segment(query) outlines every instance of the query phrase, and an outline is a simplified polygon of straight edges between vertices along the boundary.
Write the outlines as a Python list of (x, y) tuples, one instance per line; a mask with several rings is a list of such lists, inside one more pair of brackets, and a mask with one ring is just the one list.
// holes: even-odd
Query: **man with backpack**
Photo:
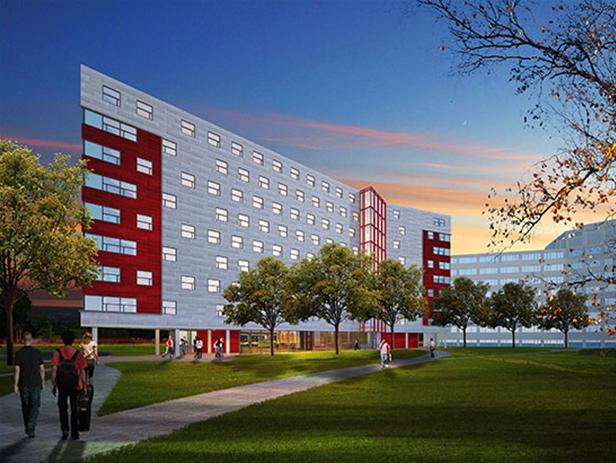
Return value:
[[(79, 439), (77, 406), (78, 392), (84, 389), (86, 384), (85, 377), (85, 371), (87, 367), (87, 362), (79, 350), (73, 349), (72, 344), (75, 338), (73, 333), (69, 331), (65, 331), (61, 336), (64, 346), (56, 350), (53, 355), (51, 363), (52, 367), (51, 376), (52, 394), (58, 397), (59, 414), (62, 434), (62, 439), (66, 440), (70, 434), (73, 440)], [(69, 424), (69, 415), (68, 408), (70, 402), (70, 427)]]

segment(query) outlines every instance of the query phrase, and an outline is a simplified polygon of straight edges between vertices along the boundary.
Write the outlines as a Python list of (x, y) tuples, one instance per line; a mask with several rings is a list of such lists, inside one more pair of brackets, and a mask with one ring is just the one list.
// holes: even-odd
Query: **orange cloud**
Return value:
[(82, 145), (77, 143), (73, 143), (65, 142), (57, 140), (45, 139), (41, 139), (17, 136), (6, 135), (2, 135), (2, 138), (13, 140), (21, 144), (29, 146), (44, 148), (49, 148), (56, 149), (65, 150), (78, 153), (82, 151)]

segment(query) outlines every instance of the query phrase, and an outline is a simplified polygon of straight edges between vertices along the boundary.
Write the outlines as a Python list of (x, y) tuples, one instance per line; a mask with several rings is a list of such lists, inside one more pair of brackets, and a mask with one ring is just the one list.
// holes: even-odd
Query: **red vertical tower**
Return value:
[(423, 230), (422, 244), (423, 252), (423, 284), (426, 291), (427, 308), (423, 318), (423, 324), (427, 325), (432, 314), (432, 299), (439, 294), (440, 289), (449, 286), (450, 272), (450, 242), (441, 239), (441, 233)]

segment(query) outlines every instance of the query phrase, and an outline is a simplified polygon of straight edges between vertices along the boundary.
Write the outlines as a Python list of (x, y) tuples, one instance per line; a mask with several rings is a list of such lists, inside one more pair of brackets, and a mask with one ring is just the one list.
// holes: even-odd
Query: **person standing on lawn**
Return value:
[(389, 366), (391, 349), (389, 344), (386, 339), (382, 339), (379, 345), (381, 368), (385, 368)]
[(195, 359), (202, 359), (203, 347), (203, 342), (201, 338), (199, 337), (197, 337), (195, 342), (196, 348)]
[(359, 340), (356, 338), (354, 342), (354, 350), (360, 350)]
[(97, 367), (99, 359), (98, 356), (97, 346), (95, 341), (93, 341), (93, 337), (90, 332), (86, 332), (83, 336), (83, 340), (80, 346), (81, 352), (85, 359), (87, 363), (87, 367), (86, 371), (87, 375), (87, 380), (88, 384), (92, 384), (94, 371), (96, 365)]
[(32, 342), (33, 338), (31, 333), (26, 331), (24, 334), (24, 347), (18, 351), (15, 355), (14, 390), (20, 399), (24, 424), (25, 432), (30, 438), (35, 437), (36, 422), (38, 417), (40, 405), (40, 395), (45, 383), (45, 371), (44, 364), (41, 352), (32, 346)]
[(216, 341), (214, 345), (215, 349), (215, 358), (219, 360), (222, 359), (223, 354), (224, 350), (224, 341), (222, 337)]
[[(72, 332), (67, 330), (61, 336), (64, 346), (56, 350), (53, 355), (51, 362), (52, 367), (51, 374), (52, 394), (58, 397), (59, 414), (62, 434), (62, 440), (66, 440), (70, 434), (73, 440), (79, 439), (79, 435), (77, 419), (77, 397), (79, 392), (85, 389), (86, 384), (85, 375), (85, 371), (88, 367), (86, 360), (80, 351), (73, 348), (74, 336)], [(70, 426), (69, 423), (69, 402), (70, 404)]]
[(435, 353), (436, 345), (434, 338), (430, 338), (429, 345), (430, 354), (433, 359), (435, 357)]

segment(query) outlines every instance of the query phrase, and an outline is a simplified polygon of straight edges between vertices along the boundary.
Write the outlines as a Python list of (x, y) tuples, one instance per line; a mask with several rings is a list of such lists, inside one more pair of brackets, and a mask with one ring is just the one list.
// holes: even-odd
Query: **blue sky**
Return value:
[[(523, 175), (533, 162), (560, 145), (550, 132), (527, 128), (522, 124), (525, 111), (533, 102), (525, 96), (516, 96), (504, 69), (468, 76), (452, 74), (452, 54), (437, 51), (447, 34), (429, 12), (404, 3), (387, 1), (355, 2), (247, 2), (39, 1), (3, 2), (0, 24), (4, 38), (0, 43), (0, 135), (32, 143), (47, 158), (57, 150), (79, 153), (72, 147), (79, 142), (79, 64), (83, 63), (309, 165), (356, 185), (374, 184), (390, 201), (451, 214), (454, 219), (454, 252), (484, 251), (488, 234), (481, 212), (490, 185), (505, 186)], [(556, 231), (538, 235), (533, 246), (542, 246)]]

